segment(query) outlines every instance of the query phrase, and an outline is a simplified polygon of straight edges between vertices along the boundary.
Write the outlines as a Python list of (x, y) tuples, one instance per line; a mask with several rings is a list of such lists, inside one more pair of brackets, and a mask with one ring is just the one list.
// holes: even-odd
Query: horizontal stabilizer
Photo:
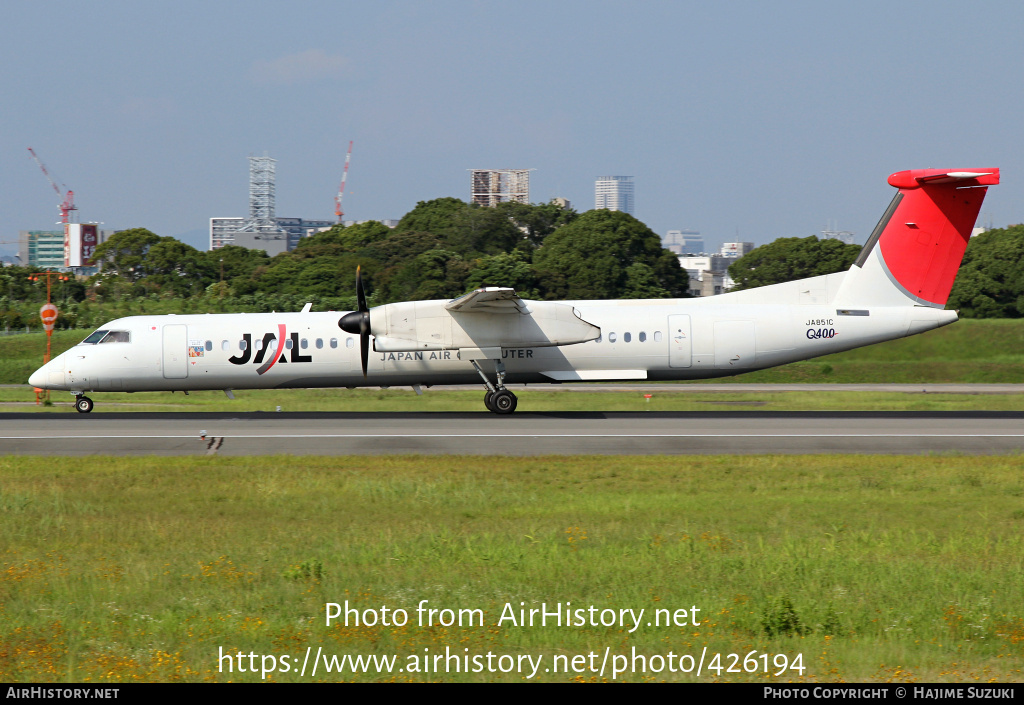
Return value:
[(990, 169), (953, 171), (938, 169), (931, 169), (911, 170), (894, 173), (888, 178), (888, 183), (896, 188), (905, 189), (916, 188), (925, 184), (932, 185), (955, 183), (958, 187), (995, 185), (999, 183), (999, 169)]

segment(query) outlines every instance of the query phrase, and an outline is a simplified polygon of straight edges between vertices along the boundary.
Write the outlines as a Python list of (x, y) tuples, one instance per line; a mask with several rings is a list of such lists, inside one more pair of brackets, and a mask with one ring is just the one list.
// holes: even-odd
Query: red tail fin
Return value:
[[(946, 302), (988, 187), (999, 183), (999, 169), (985, 169), (957, 171), (929, 169), (898, 172), (888, 177), (889, 184), (901, 190), (887, 212), (888, 220), (881, 223), (874, 233), (883, 265), (891, 280), (909, 296), (920, 303), (941, 308)], [(873, 242), (864, 248), (866, 257)]]

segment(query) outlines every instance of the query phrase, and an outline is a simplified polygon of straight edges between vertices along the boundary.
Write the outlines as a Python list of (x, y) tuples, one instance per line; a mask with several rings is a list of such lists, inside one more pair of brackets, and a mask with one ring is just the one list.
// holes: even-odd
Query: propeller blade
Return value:
[(360, 347), (362, 372), (365, 379), (367, 376), (369, 340), (369, 332), (368, 328), (360, 334)]
[(364, 289), (362, 283), (361, 270), (361, 266), (357, 266), (356, 281), (356, 287), (358, 307), (357, 311), (364, 312), (368, 312), (367, 304)]
[(358, 310), (345, 315), (338, 321), (338, 327), (348, 333), (360, 336), (360, 351), (362, 372), (365, 379), (367, 375), (368, 367), (369, 340), (370, 332), (370, 315), (362, 283), (361, 268), (357, 266), (356, 282)]

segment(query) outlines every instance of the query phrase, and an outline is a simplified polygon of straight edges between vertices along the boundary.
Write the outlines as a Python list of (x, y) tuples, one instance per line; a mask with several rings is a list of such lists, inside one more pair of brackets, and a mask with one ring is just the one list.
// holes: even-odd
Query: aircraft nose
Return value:
[(58, 389), (64, 386), (64, 355), (60, 355), (44, 365), (33, 373), (28, 380), (29, 384), (38, 388)]

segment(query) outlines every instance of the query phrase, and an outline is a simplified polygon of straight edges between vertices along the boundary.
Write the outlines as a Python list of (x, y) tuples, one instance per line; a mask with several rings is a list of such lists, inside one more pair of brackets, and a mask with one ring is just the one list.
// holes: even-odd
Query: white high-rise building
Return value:
[(595, 209), (605, 209), (619, 211), (632, 215), (634, 214), (634, 185), (631, 176), (601, 176), (595, 181)]
[(260, 157), (250, 157), (249, 218), (225, 217), (210, 219), (210, 249), (215, 250), (227, 245), (237, 245), (255, 249), (264, 249), (271, 257), (281, 252), (293, 250), (301, 239), (310, 235), (318, 229), (332, 226), (334, 222), (323, 220), (306, 220), (299, 218), (282, 218), (276, 216), (276, 160), (268, 156)]

